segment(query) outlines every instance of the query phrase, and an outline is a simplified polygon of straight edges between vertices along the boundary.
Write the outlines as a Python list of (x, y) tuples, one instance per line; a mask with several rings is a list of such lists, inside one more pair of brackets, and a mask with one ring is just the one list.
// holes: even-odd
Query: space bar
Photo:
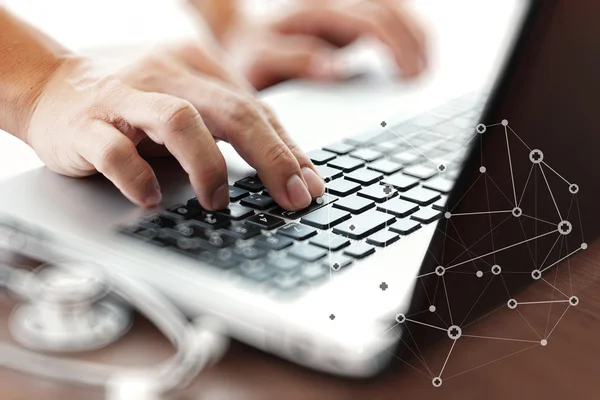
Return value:
[(297, 219), (302, 217), (326, 205), (338, 200), (338, 198), (334, 196), (328, 194), (324, 194), (319, 199), (313, 200), (311, 204), (306, 208), (301, 210), (293, 211), (286, 210), (281, 207), (277, 207), (267, 213), (288, 219)]

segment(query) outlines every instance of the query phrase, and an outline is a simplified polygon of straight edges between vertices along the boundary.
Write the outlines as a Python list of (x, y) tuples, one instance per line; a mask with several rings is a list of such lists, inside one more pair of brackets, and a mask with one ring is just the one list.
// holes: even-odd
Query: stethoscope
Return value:
[[(23, 301), (13, 309), (9, 319), (9, 329), (12, 336), (23, 348), (0, 341), (0, 366), (46, 378), (72, 383), (105, 387), (107, 399), (114, 400), (126, 399), (155, 400), (176, 389), (184, 387), (206, 366), (218, 360), (226, 350), (228, 342), (218, 321), (208, 318), (200, 318), (190, 323), (169, 301), (149, 287), (122, 274), (110, 273), (91, 264), (64, 263), (43, 265), (32, 272), (0, 264), (0, 284)], [(132, 322), (127, 304), (147, 317), (174, 345), (176, 352), (170, 359), (156, 366), (145, 368), (129, 368), (67, 359), (48, 354), (52, 352), (76, 352), (102, 348), (114, 342), (127, 332)]]

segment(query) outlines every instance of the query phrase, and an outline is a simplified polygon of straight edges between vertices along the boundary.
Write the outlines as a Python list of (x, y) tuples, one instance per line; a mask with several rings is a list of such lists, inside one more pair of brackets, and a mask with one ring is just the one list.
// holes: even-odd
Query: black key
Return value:
[(178, 224), (173, 228), (179, 232), (179, 233), (185, 237), (190, 238), (200, 238), (207, 239), (207, 229), (209, 230), (213, 228), (207, 228), (207, 226), (200, 223), (194, 220), (189, 220)]
[(400, 198), (406, 200), (416, 203), (422, 206), (426, 206), (430, 204), (441, 198), (440, 194), (438, 192), (423, 188), (419, 187), (416, 187), (404, 193), (400, 194)]
[(249, 191), (241, 188), (239, 187), (229, 185), (229, 193), (230, 199), (232, 202), (236, 202), (249, 195)]
[(321, 264), (325, 267), (334, 271), (337, 271), (348, 266), (352, 264), (354, 260), (351, 258), (342, 254), (337, 254), (331, 256), (324, 259)]
[(247, 220), (248, 223), (252, 223), (257, 225), (266, 230), (271, 230), (279, 227), (284, 225), (286, 223), (283, 219), (266, 214), (262, 213), (259, 213), (248, 219)]
[(138, 224), (141, 227), (148, 229), (171, 228), (185, 219), (179, 215), (167, 212), (163, 212), (159, 214), (154, 214), (143, 218)]
[(364, 164), (363, 160), (353, 158), (348, 156), (342, 156), (329, 162), (327, 165), (328, 166), (341, 170), (346, 173), (351, 172), (363, 166)]
[(217, 229), (225, 228), (231, 224), (231, 220), (223, 215), (218, 213), (214, 212), (203, 211), (202, 213), (192, 219), (196, 220), (199, 224), (208, 228)]
[(302, 261), (296, 258), (292, 257), (283, 256), (283, 257), (270, 258), (267, 262), (268, 265), (281, 271), (288, 272), (292, 271), (300, 267), (303, 263)]
[(302, 278), (308, 281), (316, 281), (325, 277), (329, 275), (330, 268), (319, 264), (312, 264), (307, 266), (302, 270), (301, 274)]
[(388, 230), (383, 230), (374, 234), (367, 238), (367, 243), (373, 245), (380, 247), (385, 247), (399, 240), (400, 236), (396, 233), (392, 232)]
[(454, 181), (441, 177), (437, 177), (430, 180), (423, 184), (424, 187), (433, 190), (446, 194), (450, 192), (454, 184)]
[(323, 165), (319, 166), (315, 166), (319, 174), (324, 180), (325, 182), (329, 182), (343, 176), (343, 174), (340, 170)]
[(408, 218), (404, 218), (406, 219), (401, 219), (389, 227), (389, 230), (403, 235), (407, 235), (421, 228), (421, 224)]
[(448, 196), (442, 196), (441, 198), (431, 205), (434, 210), (442, 211), (445, 211), (446, 209), (446, 205), (448, 198)]
[(437, 169), (423, 165), (416, 165), (405, 168), (403, 171), (404, 174), (418, 178), (422, 180), (427, 180), (434, 176), (438, 173)]
[(336, 197), (326, 194), (322, 196), (312, 201), (312, 203), (306, 208), (302, 210), (290, 211), (285, 209), (278, 207), (268, 212), (273, 215), (274, 215), (288, 219), (297, 219), (312, 212), (325, 206), (333, 202), (338, 200)]
[(332, 229), (334, 233), (354, 239), (359, 240), (364, 238), (394, 222), (396, 218), (392, 215), (386, 214), (373, 210), (354, 217)]
[(252, 224), (240, 224), (238, 225), (233, 225), (227, 228), (227, 232), (235, 237), (246, 240), (252, 238), (261, 234), (261, 229), (259, 226)]
[(260, 191), (264, 189), (264, 186), (258, 177), (246, 177), (234, 183), (235, 186), (246, 190), (255, 193)]
[(247, 245), (242, 247), (238, 247), (235, 249), (235, 253), (240, 256), (247, 259), (252, 260), (257, 260), (266, 256), (269, 250), (262, 247), (257, 246), (253, 245)]
[(216, 253), (208, 252), (202, 252), (198, 257), (199, 260), (206, 262), (212, 265), (222, 269), (228, 270), (240, 265), (241, 259), (237, 257), (229, 250), (224, 250)]
[(392, 161), (385, 159), (381, 159), (370, 164), (366, 166), (367, 168), (384, 174), (389, 175), (393, 174), (401, 170), (403, 167), (402, 165)]
[(264, 196), (271, 197), (271, 196), (267, 190), (264, 190), (260, 193)]
[(307, 154), (311, 160), (312, 160), (315, 165), (321, 165), (325, 164), (329, 161), (333, 160), (333, 159), (338, 156), (334, 153), (328, 151), (322, 150), (314, 150), (307, 153)]
[(254, 193), (246, 197), (240, 201), (241, 205), (261, 210), (265, 210), (276, 204), (275, 203), (272, 198), (260, 194)]
[(362, 188), (359, 184), (342, 179), (338, 179), (327, 184), (326, 187), (327, 192), (337, 196), (341, 196), (342, 197), (347, 196), (360, 190)]
[(274, 235), (261, 235), (255, 239), (255, 245), (263, 247), (273, 250), (281, 250), (292, 245), (295, 242), (290, 238), (276, 234)]
[(383, 178), (383, 174), (375, 171), (363, 168), (352, 172), (345, 175), (345, 179), (351, 181), (356, 182), (364, 186), (367, 186), (377, 182)]
[(330, 207), (324, 207), (305, 216), (301, 220), (302, 223), (320, 229), (328, 229), (348, 219), (350, 219), (351, 215), (350, 213)]
[(399, 194), (392, 186), (388, 185), (374, 185), (364, 188), (359, 192), (358, 191), (358, 196), (366, 198), (374, 201), (380, 203), (395, 197)]
[(233, 220), (241, 220), (249, 217), (254, 215), (254, 210), (240, 205), (239, 204), (231, 203), (226, 209), (217, 211), (217, 213), (229, 218)]
[(327, 250), (311, 245), (307, 243), (303, 243), (295, 246), (290, 249), (288, 254), (306, 261), (313, 262), (323, 257), (328, 254)]
[(438, 219), (442, 216), (442, 212), (433, 209), (428, 207), (424, 207), (426, 208), (422, 208), (411, 216), (410, 218), (419, 222), (426, 224), (433, 222)]
[(323, 149), (327, 151), (332, 152), (339, 155), (344, 155), (354, 150), (355, 146), (345, 143), (339, 142), (324, 147)]
[(344, 254), (357, 259), (361, 259), (367, 257), (375, 252), (375, 248), (368, 244), (359, 242), (352, 245), (344, 250)]
[(251, 261), (247, 261), (240, 266), (239, 270), (240, 274), (245, 277), (260, 283), (265, 281), (269, 279), (275, 275), (276, 271), (271, 267), (267, 265), (265, 260), (255, 260)]
[(180, 204), (169, 208), (168, 209), (169, 212), (179, 215), (185, 219), (190, 219), (196, 216), (202, 212), (202, 210), (200, 207), (196, 207), (192, 205), (184, 205)]
[(157, 215), (159, 214), (152, 214), (154, 215), (150, 215), (143, 218), (137, 223), (140, 228), (157, 230), (161, 228), (161, 218)]
[(304, 225), (293, 222), (279, 229), (277, 233), (291, 238), (297, 240), (304, 240), (317, 234), (317, 232), (314, 228)]
[(158, 230), (155, 238), (153, 239), (159, 241), (171, 246), (177, 246), (178, 240), (185, 237), (182, 234), (176, 230), (171, 228), (164, 228)]
[(356, 150), (349, 154), (352, 157), (357, 158), (370, 163), (371, 162), (375, 161), (383, 157), (383, 154), (377, 151), (371, 149), (365, 148), (361, 149)]
[(236, 238), (226, 233), (229, 231), (221, 231), (219, 232), (213, 232), (209, 234), (207, 240), (200, 240), (199, 245), (206, 250), (212, 251), (216, 251), (232, 246), (236, 243)]
[(419, 210), (419, 206), (413, 203), (399, 199), (392, 199), (378, 206), (377, 208), (379, 211), (391, 214), (399, 218), (403, 218)]
[(419, 181), (416, 179), (408, 177), (399, 173), (384, 178), (381, 183), (385, 185), (390, 185), (402, 192), (406, 191), (418, 185)]
[(311, 239), (309, 242), (314, 245), (327, 249), (329, 249), (334, 252), (339, 250), (351, 244), (347, 238), (329, 232), (325, 232)]
[(362, 197), (354, 196), (343, 198), (335, 202), (333, 206), (342, 210), (350, 212), (353, 214), (359, 214), (375, 206), (375, 203), (371, 200)]

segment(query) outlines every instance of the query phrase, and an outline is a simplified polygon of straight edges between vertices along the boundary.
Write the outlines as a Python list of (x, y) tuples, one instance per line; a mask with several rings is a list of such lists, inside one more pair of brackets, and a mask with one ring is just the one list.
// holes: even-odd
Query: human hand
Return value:
[(196, 44), (189, 43), (155, 53), (125, 68), (108, 67), (86, 59), (74, 58), (66, 59), (47, 81), (31, 112), (25, 139), (51, 170), (68, 176), (83, 177), (100, 172), (115, 184), (127, 198), (139, 205), (150, 207), (157, 205), (162, 197), (154, 172), (141, 155), (156, 154), (156, 148), (174, 156), (189, 175), (191, 184), (202, 206), (209, 210), (224, 209), (229, 202), (226, 163), (214, 139), (226, 140), (255, 169), (275, 201), (286, 209), (295, 210), (308, 206), (312, 199), (323, 194), (324, 185), (310, 160), (291, 140), (271, 112), (252, 95), (250, 86), (244, 79), (237, 77)]
[(374, 36), (389, 48), (394, 57), (396, 64), (405, 76), (412, 77), (418, 75), (426, 66), (426, 41), (424, 31), (399, 0), (320, 0), (299, 2), (295, 8), (272, 21), (258, 21), (254, 23), (238, 23), (222, 39), (224, 44), (229, 50), (238, 67), (258, 90), (290, 78), (301, 78), (332, 81), (341, 78), (335, 67), (333, 55), (336, 49), (346, 46), (364, 35)]

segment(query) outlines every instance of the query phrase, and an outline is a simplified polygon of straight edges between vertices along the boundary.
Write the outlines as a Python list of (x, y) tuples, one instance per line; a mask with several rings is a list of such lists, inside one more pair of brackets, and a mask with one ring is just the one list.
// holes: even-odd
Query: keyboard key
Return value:
[(238, 225), (233, 225), (227, 228), (228, 232), (235, 237), (246, 240), (252, 238), (261, 234), (261, 229), (259, 226), (252, 224), (240, 224)]
[(353, 214), (359, 214), (364, 212), (369, 209), (374, 207), (375, 203), (371, 200), (362, 197), (354, 196), (343, 198), (334, 203), (333, 207), (346, 211), (350, 212)]
[(393, 174), (401, 170), (404, 167), (400, 164), (386, 159), (381, 159), (370, 164), (366, 166), (367, 168), (384, 174), (389, 175)]
[(343, 176), (343, 174), (340, 170), (323, 165), (319, 165), (321, 166), (316, 166), (316, 169), (319, 174), (323, 179), (325, 182), (329, 182), (334, 180)]
[(192, 238), (200, 238), (207, 239), (207, 229), (212, 229), (206, 227), (206, 225), (201, 224), (193, 220), (189, 220), (178, 224), (173, 228), (185, 237)]
[(266, 230), (270, 230), (275, 229), (285, 224), (285, 220), (263, 213), (259, 213), (247, 219), (247, 222), (250, 223), (255, 224)]
[(229, 270), (239, 265), (241, 260), (234, 255), (231, 251), (227, 250), (223, 251), (220, 251), (216, 253), (206, 252), (202, 252), (198, 257), (199, 260), (206, 262), (221, 269)]
[(399, 218), (403, 218), (419, 210), (419, 206), (413, 203), (404, 200), (398, 199), (392, 199), (380, 205), (378, 205), (377, 210), (387, 213), (391, 214)]
[(330, 207), (324, 207), (305, 216), (301, 220), (302, 223), (319, 229), (328, 229), (346, 220), (351, 218), (351, 214), (345, 211), (340, 210)]
[(382, 180), (382, 185), (390, 185), (398, 190), (402, 192), (406, 191), (418, 185), (419, 181), (413, 178), (408, 177), (398, 173), (393, 175), (386, 177)]
[(424, 180), (426, 180), (436, 175), (438, 171), (435, 168), (423, 165), (413, 165), (415, 166), (410, 166), (404, 169), (403, 173), (407, 175), (415, 177)]
[(267, 197), (271, 197), (271, 196), (267, 190), (263, 190), (261, 193), (262, 195)]
[(354, 150), (355, 146), (346, 143), (338, 142), (324, 147), (323, 150), (329, 151), (339, 155), (344, 155)]
[(281, 257), (269, 258), (267, 262), (268, 265), (280, 271), (289, 272), (299, 268), (303, 263), (302, 261), (293, 257), (283, 256)]
[(345, 254), (356, 259), (361, 259), (366, 257), (374, 253), (375, 253), (375, 248), (368, 244), (359, 242), (352, 245), (344, 250), (344, 255)]
[(345, 197), (360, 190), (361, 186), (357, 183), (342, 179), (338, 179), (327, 184), (326, 187), (327, 192), (337, 196)]
[(329, 267), (326, 267), (320, 264), (312, 264), (307, 266), (302, 270), (301, 274), (302, 278), (308, 281), (316, 281), (324, 277), (329, 275), (330, 271)]
[(244, 258), (251, 260), (257, 260), (262, 258), (267, 255), (269, 250), (265, 248), (259, 246), (251, 245), (247, 245), (245, 246), (236, 248), (235, 251), (236, 254)]
[(403, 165), (409, 165), (414, 163), (418, 161), (422, 158), (422, 155), (414, 150), (406, 151), (390, 155), (390, 159), (395, 162), (399, 163)]
[(221, 231), (217, 232), (213, 232), (209, 234), (207, 240), (200, 240), (199, 245), (206, 250), (212, 251), (216, 251), (232, 246), (236, 243), (236, 238), (232, 237), (232, 236), (225, 233), (227, 231)]
[(202, 208), (191, 205), (189, 206), (180, 204), (169, 208), (167, 211), (179, 215), (185, 219), (190, 219), (196, 216), (202, 212)]
[(307, 243), (303, 243), (295, 246), (290, 249), (288, 254), (306, 261), (313, 262), (324, 257), (328, 254), (327, 250), (311, 245)]
[(439, 116), (431, 113), (427, 113), (419, 116), (411, 120), (411, 124), (421, 127), (429, 127), (441, 124), (448, 119), (444, 116)]
[(304, 240), (317, 234), (317, 231), (313, 228), (308, 226), (293, 222), (281, 228), (277, 232), (278, 234), (286, 236), (291, 238), (295, 240)]
[(209, 212), (205, 211), (198, 215), (192, 218), (200, 224), (208, 228), (217, 229), (225, 228), (231, 224), (231, 220), (223, 215), (215, 212)]
[(231, 203), (227, 208), (223, 210), (217, 211), (217, 213), (233, 220), (241, 220), (249, 217), (254, 215), (254, 210), (240, 205), (239, 204)]
[(274, 278), (271, 280), (271, 284), (276, 288), (282, 291), (287, 292), (291, 291), (300, 287), (302, 288), (303, 280), (300, 274), (291, 273), (285, 273), (281, 274), (276, 274)]
[(372, 131), (363, 133), (349, 138), (344, 139), (344, 142), (357, 145), (364, 146), (372, 144), (384, 142), (394, 138), (394, 132), (387, 130), (383, 130), (380, 129)]
[(364, 162), (361, 160), (357, 159), (347, 156), (342, 156), (329, 162), (327, 166), (335, 168), (341, 170), (346, 173), (351, 172), (363, 166)]
[(424, 187), (433, 190), (446, 194), (450, 192), (454, 184), (454, 181), (441, 177), (437, 177), (430, 180), (423, 184)]
[(348, 266), (352, 264), (354, 260), (351, 258), (342, 254), (336, 254), (325, 258), (322, 262), (323, 266), (334, 271), (339, 271), (339, 270)]
[(236, 202), (249, 195), (249, 191), (235, 186), (230, 185), (229, 188), (229, 193), (230, 199), (232, 202)]
[(358, 196), (366, 198), (374, 201), (380, 203), (395, 197), (399, 194), (392, 186), (382, 185), (371, 185), (373, 186), (363, 188), (359, 193), (358, 191)]
[(421, 228), (421, 224), (416, 221), (407, 218), (401, 219), (389, 227), (390, 231), (398, 233), (402, 235), (407, 235)]
[(375, 171), (364, 168), (360, 169), (352, 172), (345, 175), (345, 179), (351, 181), (356, 182), (364, 186), (372, 185), (372, 184), (377, 182), (383, 178), (383, 174)]
[(254, 193), (246, 197), (240, 201), (241, 205), (253, 208), (260, 210), (265, 210), (276, 204), (275, 203), (272, 198), (260, 194)]
[(337, 155), (337, 154), (328, 151), (322, 150), (314, 150), (307, 153), (307, 154), (312, 161), (315, 165), (321, 165), (325, 164), (329, 161), (333, 160)]
[(351, 239), (359, 240), (364, 238), (392, 223), (395, 221), (395, 217), (391, 215), (382, 213), (374, 210), (372, 210), (357, 216), (356, 216), (345, 222), (333, 228), (333, 233), (339, 234), (347, 237)]
[(273, 250), (281, 250), (292, 245), (294, 242), (291, 238), (274, 234), (276, 235), (261, 235), (255, 239), (255, 244), (259, 246), (267, 248)]
[(233, 184), (237, 187), (247, 190), (247, 191), (256, 193), (264, 189), (264, 186), (258, 177), (247, 177), (238, 181)]
[(374, 234), (367, 238), (367, 243), (376, 246), (381, 247), (385, 247), (399, 240), (400, 236), (396, 233), (392, 232), (388, 230), (383, 230)]
[(245, 277), (260, 283), (265, 281), (269, 279), (274, 276), (276, 271), (271, 267), (266, 264), (266, 261), (262, 260), (255, 260), (253, 261), (247, 261), (240, 266), (239, 270), (240, 274)]
[(446, 209), (446, 205), (448, 198), (448, 196), (441, 196), (441, 198), (432, 204), (432, 208), (439, 211), (445, 211)]
[(377, 151), (371, 149), (365, 148), (361, 149), (356, 150), (349, 154), (352, 157), (357, 158), (370, 163), (371, 162), (375, 161), (383, 157), (383, 154)]
[(333, 202), (338, 200), (338, 198), (327, 194), (325, 194), (317, 199), (313, 200), (311, 204), (306, 208), (302, 210), (291, 211), (278, 207), (268, 212), (273, 215), (288, 219), (297, 219), (312, 212), (325, 206)]
[(310, 243), (317, 246), (327, 249), (329, 249), (334, 252), (335, 252), (351, 244), (347, 238), (329, 232), (325, 232), (311, 239), (310, 238)]
[(432, 203), (441, 198), (440, 194), (437, 192), (432, 190), (419, 187), (416, 187), (404, 193), (400, 194), (400, 198), (406, 200), (416, 203), (422, 206), (426, 206)]
[(428, 207), (422, 208), (411, 216), (410, 218), (419, 222), (426, 224), (430, 223), (438, 219), (442, 216), (442, 212), (433, 209)]

